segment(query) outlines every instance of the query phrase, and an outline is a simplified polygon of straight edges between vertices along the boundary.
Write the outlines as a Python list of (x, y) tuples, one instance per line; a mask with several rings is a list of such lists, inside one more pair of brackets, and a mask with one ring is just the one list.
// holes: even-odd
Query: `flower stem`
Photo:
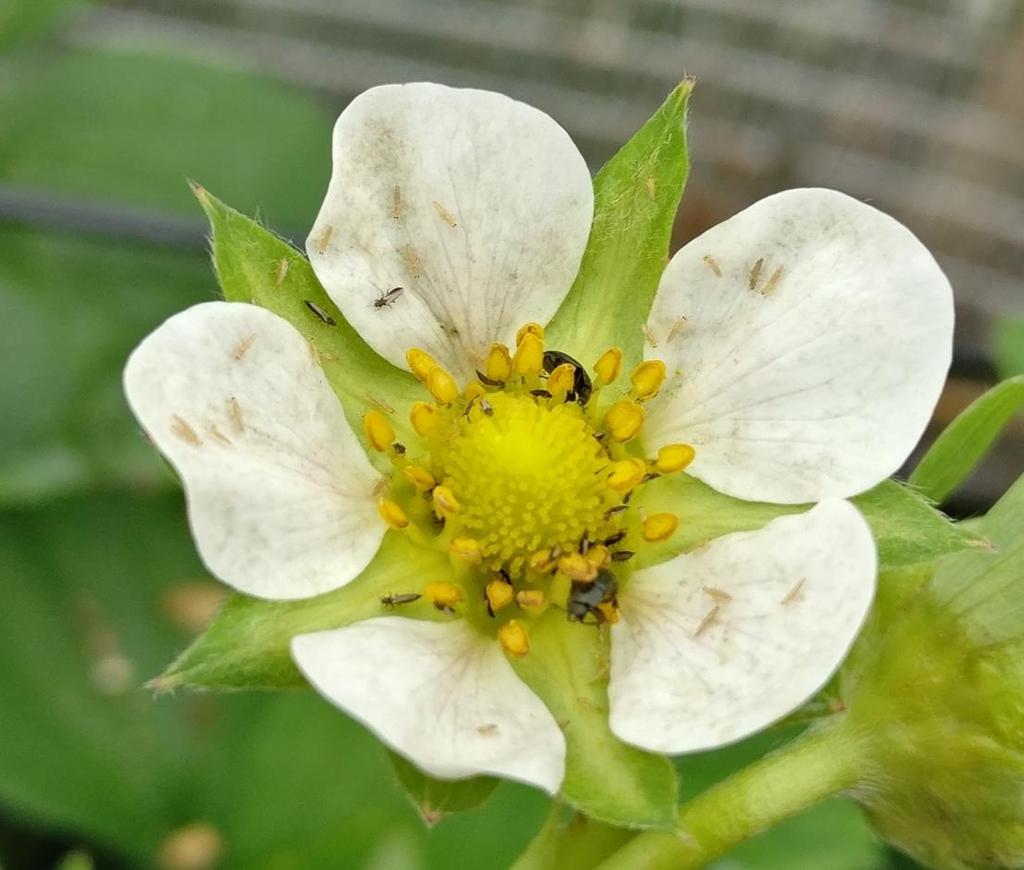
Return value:
[(810, 806), (856, 785), (864, 772), (856, 737), (839, 724), (814, 731), (717, 784), (681, 807), (676, 831), (649, 831), (635, 837), (598, 866), (603, 870), (685, 870), (702, 867), (750, 837)]

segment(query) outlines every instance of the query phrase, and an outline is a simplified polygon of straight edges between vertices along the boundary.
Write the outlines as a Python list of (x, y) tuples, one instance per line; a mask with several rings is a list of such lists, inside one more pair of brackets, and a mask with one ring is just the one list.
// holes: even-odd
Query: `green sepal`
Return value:
[(608, 824), (634, 828), (670, 827), (674, 822), (678, 791), (677, 773), (667, 758), (629, 746), (614, 736), (609, 728), (608, 679), (609, 639), (606, 631), (569, 622), (563, 610), (554, 607), (530, 626), (530, 654), (511, 662), (520, 677), (543, 700), (564, 732), (567, 747), (566, 768), (561, 794), (564, 800), (589, 817)]
[[(376, 353), (347, 322), (321, 286), (305, 256), (291, 245), (255, 221), (224, 204), (202, 187), (194, 184), (193, 189), (211, 224), (211, 246), (216, 274), (226, 301), (258, 304), (288, 321), (310, 342), (311, 352), (316, 352), (325, 375), (340, 400), (350, 424), (359, 437), (363, 438), (361, 419), (366, 410), (376, 409), (386, 413), (401, 441), (412, 437), (405, 411), (412, 403), (426, 396), (411, 374), (397, 368)], [(307, 300), (317, 306), (334, 321), (333, 325), (322, 320), (306, 305)]]
[(942, 502), (962, 483), (986, 454), (1005, 426), (1024, 406), (1024, 374), (1002, 382), (971, 403), (937, 438), (910, 476), (909, 483), (936, 503)]
[[(236, 593), (230, 595), (211, 624), (164, 673), (149, 684), (159, 692), (183, 686), (212, 689), (278, 689), (306, 685), (290, 656), (290, 641), (295, 635), (337, 628), (364, 619), (393, 612), (380, 602), (381, 597), (393, 593), (419, 592), (430, 577), (443, 576), (451, 569), (447, 554), (414, 544), (403, 534), (389, 531), (373, 560), (360, 576), (342, 588), (313, 598), (291, 601), (268, 601)], [(402, 615), (437, 619), (434, 609), (422, 600), (402, 606)]]
[(483, 804), (490, 796), (499, 783), (499, 779), (488, 776), (477, 776), (463, 779), (443, 780), (429, 776), (403, 757), (392, 751), (387, 750), (399, 784), (405, 792), (426, 825), (433, 826), (447, 816), (457, 812), (473, 809)]
[[(674, 513), (680, 518), (679, 529), (664, 543), (639, 547), (631, 565), (637, 568), (658, 564), (724, 534), (758, 529), (777, 517), (805, 511), (810, 505), (785, 505), (743, 501), (718, 492), (694, 478), (682, 474), (651, 480), (638, 492), (632, 503), (650, 514), (665, 511)], [(976, 533), (952, 523), (916, 492), (893, 480), (888, 480), (852, 500), (871, 526), (878, 548), (881, 569), (929, 560), (968, 548), (985, 546), (985, 540)], [(638, 520), (634, 517), (628, 540), (640, 540)]]
[(575, 283), (546, 330), (546, 344), (570, 354), (589, 368), (600, 353), (613, 345), (623, 350), (623, 365), (627, 370), (642, 358), (642, 325), (646, 320), (667, 260), (673, 223), (689, 171), (685, 126), (687, 103), (695, 81), (689, 78), (676, 87), (652, 118), (617, 152), (595, 177), (595, 212), (588, 244)]

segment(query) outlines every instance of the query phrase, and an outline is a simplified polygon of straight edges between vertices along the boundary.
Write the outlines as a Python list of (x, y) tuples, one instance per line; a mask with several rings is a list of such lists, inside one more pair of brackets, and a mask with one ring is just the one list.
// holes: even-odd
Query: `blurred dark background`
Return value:
[[(675, 234), (679, 244), (770, 191), (806, 184), (836, 187), (893, 213), (929, 244), (955, 285), (959, 317), (953, 377), (936, 414), (935, 432), (998, 377), (1024, 371), (1024, 5), (1018, 0), (149, 0), (101, 3), (82, 0), (0, 0), (0, 867), (19, 868), (406, 868), (460, 866), (505, 867), (541, 822), (546, 802), (527, 788), (504, 784), (488, 805), (426, 831), (396, 787), (384, 752), (358, 727), (309, 694), (152, 697), (139, 687), (198, 631), (221, 595), (192, 554), (179, 492), (138, 432), (121, 397), (120, 368), (134, 344), (170, 313), (216, 294), (200, 215), (184, 180), (192, 176), (224, 200), (301, 241), (329, 177), (329, 134), (335, 116), (354, 94), (377, 83), (423, 79), (500, 90), (546, 110), (569, 130), (595, 168), (642, 123), (684, 73), (698, 76), (690, 127), (694, 166)], [(722, 870), (854, 870), (910, 866), (877, 844), (853, 807), (837, 800), (783, 826), (715, 865)], [(983, 511), (1024, 468), (1024, 432), (1018, 420), (947, 509), (960, 517)], [(777, 733), (680, 764), (691, 793), (785, 738)]]

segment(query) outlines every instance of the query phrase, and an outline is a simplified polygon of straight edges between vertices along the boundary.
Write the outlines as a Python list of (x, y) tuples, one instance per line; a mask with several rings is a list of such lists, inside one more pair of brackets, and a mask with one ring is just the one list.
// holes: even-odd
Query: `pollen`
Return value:
[(502, 626), (498, 631), (498, 639), (506, 653), (514, 657), (523, 657), (529, 652), (529, 639), (526, 629), (514, 618)]
[(655, 359), (646, 361), (638, 365), (631, 375), (630, 379), (636, 396), (642, 400), (653, 398), (659, 392), (666, 375), (666, 367), (663, 361)]
[(455, 558), (469, 564), (479, 564), (483, 557), (483, 551), (479, 542), (472, 538), (463, 538), (454, 538), (449, 546), (449, 553)]
[(541, 371), (543, 363), (543, 340), (533, 332), (526, 332), (519, 343), (512, 360), (512, 370), (514, 374), (521, 375), (537, 374)]
[(654, 465), (657, 472), (663, 474), (670, 474), (678, 472), (688, 467), (695, 457), (695, 451), (692, 446), (685, 444), (672, 444), (663, 446), (659, 450)]
[[(492, 413), (486, 414), (477, 409), (460, 418), (444, 457), (445, 481), (462, 507), (459, 519), (466, 534), (479, 541), (488, 564), (505, 564), (516, 574), (527, 563), (540, 565), (548, 561), (549, 553), (537, 558), (536, 553), (557, 548), (564, 552), (574, 551), (580, 539), (588, 532), (596, 534), (609, 527), (605, 514), (621, 497), (606, 484), (611, 463), (600, 442), (596, 438), (582, 408), (577, 403), (545, 404), (531, 396), (497, 392), (488, 395)], [(534, 337), (527, 333), (521, 347)]]
[(464, 596), (461, 588), (453, 583), (445, 581), (436, 581), (425, 584), (423, 595), (439, 610), (451, 612), (458, 603), (462, 601)]
[(504, 383), (510, 377), (512, 369), (512, 363), (509, 350), (504, 344), (493, 343), (485, 364), (485, 374), (487, 379), (495, 383)]
[(622, 350), (616, 347), (613, 347), (603, 353), (594, 366), (594, 370), (598, 380), (603, 385), (607, 385), (613, 382), (618, 376), (621, 369), (622, 357)]
[(616, 441), (623, 442), (629, 441), (638, 434), (643, 425), (645, 417), (643, 408), (637, 403), (626, 400), (620, 400), (611, 407), (606, 415), (605, 422), (609, 432)]
[(400, 505), (395, 502), (385, 498), (378, 499), (378, 508), (381, 518), (391, 527), (397, 529), (405, 528), (409, 524), (409, 520), (405, 512)]
[(374, 449), (379, 452), (385, 451), (395, 440), (395, 431), (391, 424), (383, 414), (378, 411), (370, 410), (363, 417), (363, 427), (368, 440)]
[(515, 592), (513, 586), (509, 583), (502, 579), (496, 579), (489, 582), (485, 589), (485, 595), (489, 608), (492, 613), (500, 610), (512, 603), (515, 597)]
[(642, 533), (644, 540), (650, 542), (657, 542), (666, 540), (676, 531), (679, 521), (677, 515), (670, 513), (658, 513), (650, 516), (643, 522)]

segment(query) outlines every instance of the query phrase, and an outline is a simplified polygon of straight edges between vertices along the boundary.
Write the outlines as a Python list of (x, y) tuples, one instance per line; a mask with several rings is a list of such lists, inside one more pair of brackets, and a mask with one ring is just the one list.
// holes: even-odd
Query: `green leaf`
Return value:
[(910, 484), (936, 503), (941, 502), (961, 484), (987, 452), (1008, 422), (1024, 407), (1024, 374), (1009, 379), (994, 387), (969, 405), (940, 435), (917, 466), (909, 479)]
[[(290, 601), (270, 601), (232, 593), (208, 629), (151, 685), (160, 692), (183, 686), (212, 689), (285, 688), (306, 685), (290, 656), (290, 641), (295, 635), (336, 628), (388, 612), (380, 599), (386, 594), (420, 591), (427, 580), (450, 573), (448, 554), (414, 543), (404, 534), (389, 531), (371, 564), (353, 582), (331, 592), (313, 598)], [(426, 618), (438, 618), (432, 608), (423, 600), (402, 606), (403, 614)]]
[(999, 321), (996, 325), (993, 342), (993, 353), (997, 369), (1002, 377), (1007, 378), (1017, 375), (1024, 375), (1024, 318), (1012, 318)]
[(590, 237), (576, 281), (546, 331), (546, 343), (579, 359), (587, 368), (607, 347), (618, 346), (623, 350), (623, 364), (627, 370), (642, 357), (642, 325), (645, 321), (667, 260), (674, 219), (689, 171), (685, 126), (687, 103), (695, 81), (689, 78), (677, 87), (653, 116), (612, 158), (595, 177), (595, 212)]
[(618, 740), (609, 729), (607, 689), (608, 633), (569, 622), (562, 611), (554, 608), (530, 627), (530, 654), (512, 663), (519, 675), (545, 703), (564, 731), (567, 745), (566, 770), (561, 796), (584, 814), (604, 823), (636, 828), (670, 826), (674, 821), (678, 788), (676, 772), (666, 757), (641, 751)]
[[(651, 513), (666, 511), (675, 513), (681, 519), (678, 531), (665, 543), (638, 547), (637, 556), (630, 564), (640, 568), (660, 563), (724, 534), (757, 529), (779, 516), (806, 511), (807, 505), (783, 505), (744, 501), (725, 495), (686, 475), (675, 475), (650, 481), (635, 496), (632, 504)], [(918, 494), (897, 482), (889, 480), (852, 499), (871, 527), (879, 549), (880, 567), (885, 569), (935, 558), (951, 552), (985, 545), (980, 536), (952, 523)], [(634, 517), (628, 540), (641, 540), (638, 520)]]
[(442, 780), (429, 776), (403, 757), (389, 750), (389, 756), (399, 783), (426, 824), (431, 828), (445, 817), (454, 813), (476, 808), (486, 802), (499, 784), (499, 780), (493, 777), (481, 776), (452, 780)]
[[(202, 187), (195, 185), (193, 189), (211, 224), (213, 257), (219, 283), (227, 300), (261, 305), (287, 320), (310, 341), (354, 431), (362, 437), (361, 417), (372, 407), (388, 415), (401, 440), (412, 437), (405, 411), (414, 401), (424, 398), (423, 391), (412, 375), (392, 365), (371, 349), (347, 322), (320, 285), (307, 259), (293, 247), (256, 222), (222, 203)], [(312, 302), (328, 314), (334, 323), (326, 323), (310, 310), (306, 302)]]

